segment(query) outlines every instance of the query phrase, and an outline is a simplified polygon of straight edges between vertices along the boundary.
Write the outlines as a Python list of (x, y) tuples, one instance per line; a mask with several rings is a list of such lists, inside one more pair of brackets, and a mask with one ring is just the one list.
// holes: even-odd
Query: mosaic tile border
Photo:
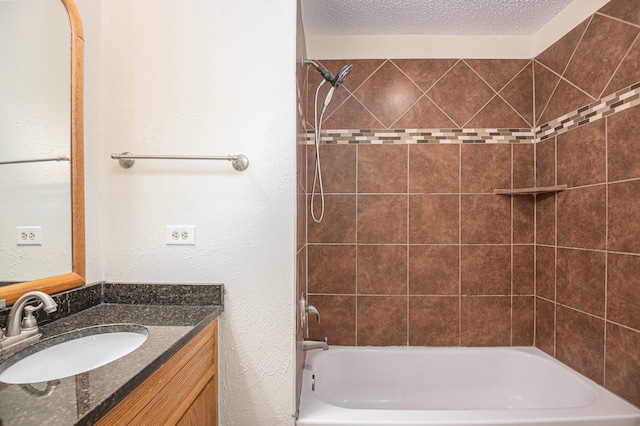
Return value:
[[(363, 129), (340, 129), (322, 130), (320, 140), (320, 144), (431, 144), (446, 143), (450, 144), (461, 143), (533, 143), (542, 141), (632, 107), (640, 105), (640, 83), (636, 83), (613, 94), (609, 95), (533, 129), (403, 129), (385, 130)], [(303, 137), (304, 143), (308, 145), (314, 145), (314, 130), (307, 130)]]
[[(535, 135), (531, 129), (468, 129), (406, 129), (384, 130), (343, 129), (337, 130), (321, 130), (320, 143), (325, 144), (413, 144), (464, 143), (533, 143)], [(314, 144), (314, 130), (309, 130), (306, 134), (306, 144)]]
[(541, 141), (573, 129), (635, 106), (640, 105), (640, 83), (635, 84), (564, 115), (540, 126), (535, 129), (536, 141)]

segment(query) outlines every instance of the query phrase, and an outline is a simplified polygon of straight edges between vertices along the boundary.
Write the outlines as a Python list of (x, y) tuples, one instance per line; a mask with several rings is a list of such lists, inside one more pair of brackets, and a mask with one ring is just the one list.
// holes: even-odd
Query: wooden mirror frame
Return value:
[(52, 294), (85, 284), (85, 231), (84, 198), (84, 157), (83, 106), (84, 98), (83, 94), (84, 82), (84, 38), (81, 20), (74, 0), (61, 0), (69, 15), (71, 31), (71, 124), (71, 189), (72, 273), (64, 274), (11, 285), (0, 287), (0, 300), (4, 299), (7, 305), (13, 304), (21, 295), (29, 291), (36, 290)]

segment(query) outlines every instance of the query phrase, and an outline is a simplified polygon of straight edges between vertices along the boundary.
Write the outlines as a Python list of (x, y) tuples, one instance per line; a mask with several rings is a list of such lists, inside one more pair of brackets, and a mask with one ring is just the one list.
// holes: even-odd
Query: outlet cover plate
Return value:
[(16, 245), (42, 245), (42, 226), (17, 226), (16, 229)]
[(191, 225), (168, 225), (166, 228), (166, 245), (195, 245), (195, 226)]

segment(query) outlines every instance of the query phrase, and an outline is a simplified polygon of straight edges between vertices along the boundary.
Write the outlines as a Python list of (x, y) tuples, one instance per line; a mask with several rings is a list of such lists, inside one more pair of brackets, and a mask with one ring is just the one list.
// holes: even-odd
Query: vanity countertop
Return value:
[[(190, 305), (181, 304), (181, 300), (175, 298), (175, 293), (169, 285), (137, 285), (158, 289), (162, 300), (155, 300), (158, 304), (133, 304), (130, 290), (134, 285), (118, 285), (90, 298), (101, 302), (41, 326), (42, 340), (66, 332), (96, 325), (115, 324), (137, 324), (148, 328), (148, 336), (142, 346), (121, 358), (94, 370), (62, 379), (58, 382), (27, 385), (9, 385), (0, 383), (0, 426), (11, 426), (44, 424), (49, 425), (90, 425), (105, 414), (175, 353), (208, 324), (220, 315), (223, 311), (220, 285), (215, 285), (219, 294), (212, 303), (207, 296), (206, 304), (194, 305), (203, 301), (194, 300), (189, 286), (179, 285), (181, 290), (189, 300)], [(58, 298), (63, 311), (74, 305), (67, 294), (65, 298)], [(116, 303), (118, 298), (112, 295), (119, 292), (128, 295), (126, 303)], [(13, 350), (0, 354), (2, 360), (13, 354)], [(195, 285), (196, 291), (211, 286)], [(137, 302), (154, 302), (140, 298)], [(49, 391), (54, 388), (46, 397), (47, 385)]]

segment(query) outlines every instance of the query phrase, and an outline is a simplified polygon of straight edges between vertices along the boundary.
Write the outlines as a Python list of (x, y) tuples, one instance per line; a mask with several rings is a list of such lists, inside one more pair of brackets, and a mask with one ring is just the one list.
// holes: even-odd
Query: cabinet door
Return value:
[(217, 376), (208, 382), (208, 383), (177, 424), (177, 426), (217, 426)]

